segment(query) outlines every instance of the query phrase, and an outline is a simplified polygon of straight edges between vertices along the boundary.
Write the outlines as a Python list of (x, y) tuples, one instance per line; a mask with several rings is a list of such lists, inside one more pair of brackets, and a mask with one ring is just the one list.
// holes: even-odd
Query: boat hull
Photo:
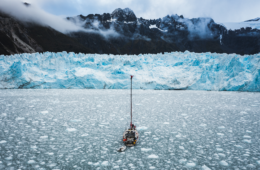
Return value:
[[(126, 130), (123, 134), (123, 141), (126, 146), (131, 147), (136, 145), (138, 141), (139, 138), (139, 134), (137, 130), (135, 129), (133, 130)], [(134, 134), (134, 138), (133, 136), (129, 136), (129, 134)], [(125, 142), (124, 140), (125, 138)]]

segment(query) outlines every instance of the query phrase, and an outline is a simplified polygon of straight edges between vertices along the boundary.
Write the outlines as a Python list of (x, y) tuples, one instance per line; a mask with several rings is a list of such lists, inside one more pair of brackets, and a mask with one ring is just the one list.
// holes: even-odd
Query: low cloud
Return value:
[(185, 23), (187, 26), (190, 34), (189, 37), (191, 39), (198, 37), (202, 39), (212, 38), (211, 34), (211, 30), (209, 29), (208, 24), (213, 20), (210, 18), (202, 18), (194, 19), (192, 23), (192, 20), (184, 18), (185, 19), (179, 19), (179, 21)]
[(24, 4), (19, 0), (1, 0), (0, 11), (2, 11), (23, 22), (31, 22), (39, 24), (44, 26), (48, 26), (60, 32), (65, 33), (82, 31), (83, 32), (88, 32), (100, 34), (104, 36), (106, 38), (118, 36), (118, 34), (112, 29), (105, 31), (100, 30), (84, 29), (81, 24), (85, 24), (78, 21), (77, 20), (77, 24), (74, 23), (62, 17), (58, 16), (48, 13), (43, 10), (38, 6), (37, 5), (32, 3), (32, 4), (28, 6)]
[(50, 14), (44, 11), (40, 8), (39, 7), (32, 4), (33, 5), (28, 6), (24, 5), (21, 1), (17, 0), (1, 0), (0, 10), (12, 16), (21, 21), (26, 22), (32, 22), (37, 23), (44, 26), (49, 26), (56, 30), (61, 31), (59, 32), (65, 33), (75, 31), (83, 31), (83, 28), (80, 27), (72, 23), (61, 17)]
[(260, 17), (260, 9), (259, 11), (260, 1), (258, 0), (164, 0), (162, 1), (154, 0), (97, 0), (93, 1), (89, 0), (27, 0), (25, 1), (36, 3), (44, 9), (53, 14), (58, 15), (63, 15), (70, 16), (82, 14), (84, 15), (93, 14), (111, 13), (114, 9), (119, 8), (124, 8), (128, 7), (134, 11), (137, 17), (142, 17), (148, 19), (154, 19), (161, 18), (169, 14), (169, 15), (174, 14), (183, 15), (188, 18), (207, 17), (211, 17), (217, 22), (239, 22), (258, 17)]

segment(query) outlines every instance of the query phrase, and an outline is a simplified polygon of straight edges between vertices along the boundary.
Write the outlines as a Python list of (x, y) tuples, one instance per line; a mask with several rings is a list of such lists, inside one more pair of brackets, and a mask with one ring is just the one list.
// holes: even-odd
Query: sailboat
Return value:
[(125, 150), (126, 148), (126, 146), (131, 147), (136, 145), (139, 138), (139, 134), (137, 130), (135, 125), (132, 122), (132, 81), (133, 77), (131, 74), (131, 83), (130, 100), (131, 102), (130, 103), (131, 109), (130, 110), (131, 118), (130, 127), (126, 130), (125, 131), (123, 134), (123, 143), (126, 145), (122, 147), (117, 151), (121, 152)]

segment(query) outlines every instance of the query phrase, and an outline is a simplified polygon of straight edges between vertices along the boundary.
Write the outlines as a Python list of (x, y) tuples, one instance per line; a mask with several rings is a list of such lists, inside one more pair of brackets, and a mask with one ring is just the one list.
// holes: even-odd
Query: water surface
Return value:
[(122, 153), (117, 153), (116, 149), (123, 145), (122, 140), (122, 135), (130, 119), (129, 90), (48, 90), (0, 90), (0, 169), (106, 169), (225, 169), (260, 169), (260, 148), (259, 142), (260, 134), (259, 130), (260, 118), (260, 93), (217, 92), (201, 91), (171, 91), (133, 90), (133, 120), (139, 129), (140, 137), (138, 144)]

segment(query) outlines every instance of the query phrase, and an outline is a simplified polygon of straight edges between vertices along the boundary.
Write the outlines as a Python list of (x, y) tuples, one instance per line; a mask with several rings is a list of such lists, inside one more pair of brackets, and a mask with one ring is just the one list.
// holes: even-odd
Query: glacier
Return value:
[(176, 90), (197, 90), (220, 91), (243, 91), (260, 92), (260, 54), (250, 55), (225, 54), (209, 53), (195, 53), (186, 51), (184, 52), (177, 52), (154, 54), (126, 55), (98, 54), (76, 54), (72, 52), (60, 52), (56, 53), (50, 52), (28, 54), (30, 53), (17, 54), (6, 56), (0, 54), (0, 88), (3, 89), (67, 89), (126, 89), (130, 88), (130, 75), (134, 75), (133, 86), (134, 89)]

